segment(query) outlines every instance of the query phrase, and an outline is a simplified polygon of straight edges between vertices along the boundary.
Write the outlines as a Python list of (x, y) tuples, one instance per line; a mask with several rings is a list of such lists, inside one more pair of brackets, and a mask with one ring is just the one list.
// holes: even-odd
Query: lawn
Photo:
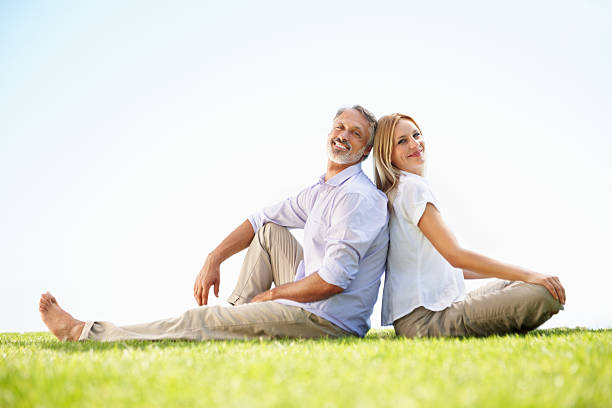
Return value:
[(412, 340), (395, 338), (389, 330), (371, 331), (365, 339), (249, 341), (164, 342), (60, 343), (48, 333), (0, 334), (0, 407), (214, 407), (374, 407), (451, 406), (612, 407), (612, 330), (555, 329), (538, 331), (522, 336), (516, 335), (478, 339), (424, 339)]

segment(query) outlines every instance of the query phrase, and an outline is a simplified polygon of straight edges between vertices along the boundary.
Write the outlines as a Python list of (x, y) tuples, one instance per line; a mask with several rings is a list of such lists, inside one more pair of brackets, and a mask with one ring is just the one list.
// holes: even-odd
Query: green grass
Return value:
[(389, 330), (373, 331), (364, 339), (251, 341), (161, 342), (134, 341), (111, 343), (60, 343), (48, 333), (0, 334), (0, 407), (186, 407), (191, 406), (260, 407), (362, 407), (463, 406), (594, 407), (612, 406), (612, 330), (555, 329), (538, 331), (522, 336), (516, 335), (478, 339), (426, 339), (412, 340), (395, 338)]

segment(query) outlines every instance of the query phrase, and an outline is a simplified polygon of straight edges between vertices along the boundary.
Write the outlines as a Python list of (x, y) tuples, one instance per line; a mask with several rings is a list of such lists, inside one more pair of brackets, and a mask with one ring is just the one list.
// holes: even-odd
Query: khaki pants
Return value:
[(268, 223), (259, 229), (248, 249), (236, 287), (228, 300), (233, 306), (205, 306), (189, 310), (179, 317), (142, 324), (118, 327), (108, 322), (87, 321), (79, 340), (113, 341), (134, 339), (145, 340), (178, 339), (198, 340), (219, 339), (273, 338), (291, 337), (305, 338), (351, 336), (353, 334), (316, 315), (298, 307), (285, 305), (273, 301), (269, 302), (247, 303), (256, 295), (270, 288), (273, 282), (277, 286), (286, 283), (293, 282), (297, 266), (303, 257), (302, 248), (288, 230), (275, 224)]
[(497, 280), (469, 293), (464, 301), (457, 302), (442, 311), (431, 311), (421, 306), (393, 323), (397, 335), (409, 337), (486, 336), (496, 334), (523, 333), (536, 328), (564, 307), (542, 286), (515, 281)]

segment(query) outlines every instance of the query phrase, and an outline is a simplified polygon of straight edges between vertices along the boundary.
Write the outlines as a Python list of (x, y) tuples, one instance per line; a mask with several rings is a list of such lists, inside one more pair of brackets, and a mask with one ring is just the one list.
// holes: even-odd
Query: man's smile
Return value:
[(339, 150), (345, 151), (349, 151), (351, 147), (350, 148), (350, 144), (348, 144), (348, 142), (345, 144), (344, 144), (337, 139), (332, 141), (332, 145)]

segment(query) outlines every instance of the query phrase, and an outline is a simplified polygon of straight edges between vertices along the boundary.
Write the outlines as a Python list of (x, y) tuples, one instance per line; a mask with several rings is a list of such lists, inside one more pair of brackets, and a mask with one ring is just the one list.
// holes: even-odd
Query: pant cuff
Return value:
[(232, 305), (234, 305), (246, 303), (246, 299), (243, 299), (238, 295), (234, 293), (233, 293), (228, 297), (227, 301)]
[(87, 340), (88, 338), (89, 333), (94, 323), (94, 321), (87, 321), (85, 324), (78, 340), (79, 341)]

